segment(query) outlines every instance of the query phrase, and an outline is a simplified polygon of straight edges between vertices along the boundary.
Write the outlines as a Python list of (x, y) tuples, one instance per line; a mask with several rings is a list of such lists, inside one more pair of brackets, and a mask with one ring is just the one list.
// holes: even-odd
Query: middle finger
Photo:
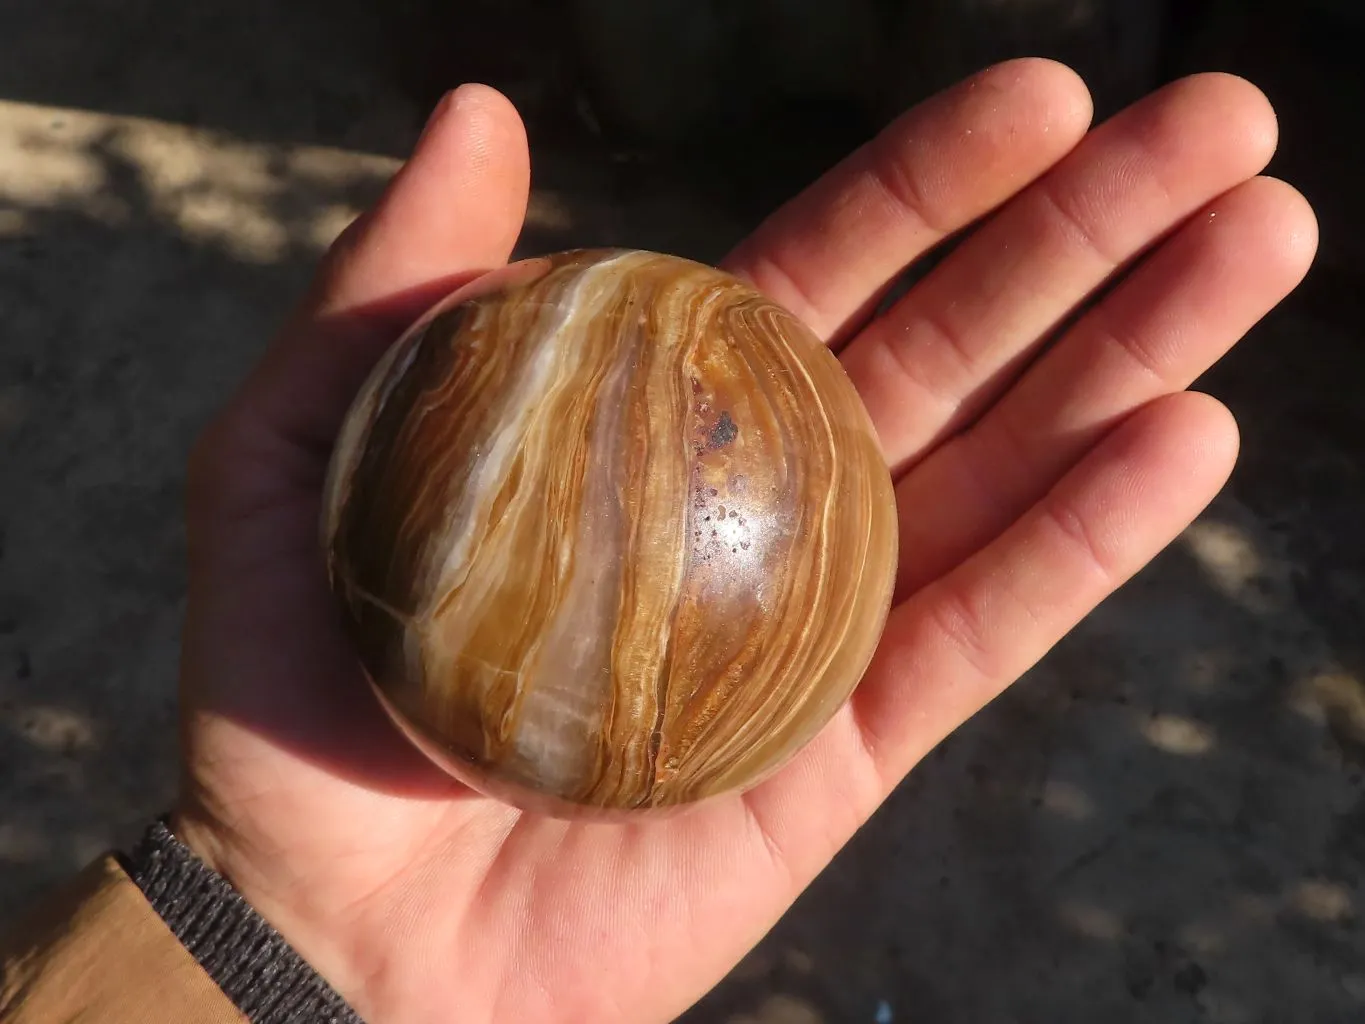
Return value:
[(1276, 118), (1263, 94), (1246, 81), (1220, 73), (1183, 79), (1147, 97), (1093, 131), (1071, 154), (1002, 210), (846, 347), (840, 358), (871, 413), (893, 472), (903, 473), (924, 451), (977, 416), (1003, 389), (1055, 328), (1118, 269), (1211, 199), (1261, 171), (1272, 156), (1276, 138)]

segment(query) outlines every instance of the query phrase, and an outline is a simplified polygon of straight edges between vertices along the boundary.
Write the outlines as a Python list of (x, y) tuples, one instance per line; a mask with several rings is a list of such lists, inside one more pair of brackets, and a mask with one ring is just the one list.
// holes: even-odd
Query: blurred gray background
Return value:
[(165, 806), (175, 781), (174, 676), (183, 593), (182, 464), (193, 434), (257, 356), (329, 240), (384, 186), (438, 93), (465, 79), (489, 80), (513, 97), (530, 124), (536, 189), (522, 252), (585, 244), (639, 244), (714, 261), (769, 209), (912, 101), (999, 57), (1040, 53), (1068, 60), (1090, 80), (1103, 115), (1185, 70), (1237, 70), (1267, 90), (1282, 115), (1282, 152), (1272, 169), (1306, 191), (1322, 218), (1323, 255), (1308, 282), (1201, 385), (1231, 404), (1244, 426), (1244, 457), (1228, 491), (1164, 556), (1090, 618), (1019, 685), (940, 747), (764, 942), (687, 1020), (691, 1024), (774, 1024), (1141, 1021), (1274, 1024), (1365, 1020), (1365, 781), (1365, 406), (1362, 10), (1353, 0), (1280, 2), (1097, 0), (678, 0), (294, 1), (0, 0), (0, 920)]

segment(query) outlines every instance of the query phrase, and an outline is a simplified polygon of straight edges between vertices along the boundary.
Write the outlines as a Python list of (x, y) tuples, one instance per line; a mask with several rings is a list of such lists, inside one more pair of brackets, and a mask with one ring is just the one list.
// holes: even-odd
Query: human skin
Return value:
[[(172, 823), (366, 1018), (377, 1022), (668, 1021), (705, 994), (765, 933), (922, 757), (1036, 662), (1083, 617), (1176, 537), (1223, 487), (1237, 454), (1237, 426), (1222, 404), (1186, 389), (1303, 278), (1318, 243), (1312, 210), (1291, 186), (1261, 175), (1276, 146), (1276, 116), (1256, 87), (1223, 74), (1181, 79), (1093, 129), (1087, 89), (1068, 68), (1034, 58), (997, 65), (916, 107), (774, 214), (722, 263), (808, 323), (838, 355), (869, 411), (895, 482), (901, 529), (897, 595), (879, 648), (855, 696), (788, 766), (756, 788), (669, 817), (624, 823), (570, 822), (522, 812), (459, 786), (414, 750), (380, 713), (331, 606), (317, 541), (320, 493), (332, 443), (351, 399), (383, 350), (436, 298), (508, 260), (525, 218), (530, 166), (524, 129), (509, 101), (485, 86), (463, 86), (446, 98), (384, 195), (330, 249), (307, 296), (195, 447), (188, 474), (189, 592), (181, 674), (185, 780)], [(897, 274), (941, 240), (971, 224), (977, 230), (879, 317), (871, 315)]]

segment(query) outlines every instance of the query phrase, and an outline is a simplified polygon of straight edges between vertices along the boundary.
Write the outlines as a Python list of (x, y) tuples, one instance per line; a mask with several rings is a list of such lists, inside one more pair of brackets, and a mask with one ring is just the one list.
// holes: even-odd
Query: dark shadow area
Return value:
[(187, 137), (177, 130), (33, 110), (5, 112), (0, 177), (0, 426), (5, 484), (0, 495), (0, 908), (12, 912), (15, 901), (97, 852), (111, 828), (132, 827), (154, 806), (164, 805), (175, 782), (174, 678), (184, 559), (181, 501), (184, 457), (193, 436), (262, 349), (278, 319), (304, 285), (319, 243), (340, 214), (371, 201), (387, 174), (376, 162), (329, 163), (323, 154)]
[(1360, 1013), (1362, 936), (1359, 917), (1365, 855), (1365, 787), (1361, 775), (1365, 696), (1359, 664), (1345, 670), (1314, 619), (1298, 605), (1296, 579), (1305, 570), (1233, 492), (1221, 499), (1189, 534), (1084, 623), (1021, 682), (937, 749), (741, 967), (684, 1021), (872, 1021), (883, 1004), (901, 1021), (1349, 1021)]
[[(0, 3), (0, 706), (0, 918), (163, 808), (175, 784), (175, 668), (183, 595), (182, 462), (193, 435), (256, 358), (335, 230), (379, 192), (439, 91), (469, 77), (499, 84), (526, 113), (535, 149), (536, 193), (522, 253), (576, 245), (639, 244), (715, 261), (766, 210), (914, 97), (996, 57), (1033, 51), (1025, 20), (949, 39), (951, 4), (923, 4), (938, 20), (877, 33), (885, 49), (865, 67), (911, 67), (900, 89), (801, 88), (799, 59), (779, 96), (743, 102), (717, 121), (669, 94), (625, 96), (636, 66), (600, 56), (632, 39), (619, 28), (594, 36), (570, 16), (610, 18), (613, 5), (293, 3)], [(1070, 636), (1025, 680), (936, 751), (752, 955), (685, 1020), (699, 1024), (1000, 1021), (1345, 1022), (1365, 1015), (1365, 783), (1365, 349), (1360, 30), (1349, 5), (1198, 2), (1119, 62), (1101, 104), (1113, 105), (1178, 72), (1213, 67), (1247, 74), (1281, 109), (1283, 146), (1272, 170), (1303, 188), (1322, 215), (1323, 257), (1307, 284), (1202, 383), (1239, 414), (1245, 447), (1233, 485), (1193, 530)], [(1101, 15), (1057, 37), (1103, 78), (1106, 52), (1087, 49), (1144, 22), (1138, 6), (1069, 4)], [(720, 23), (691, 50), (696, 61), (755, 38), (755, 25)], [(791, 45), (770, 45), (747, 72), (758, 96)], [(855, 69), (865, 53), (852, 32), (840, 52)], [(713, 131), (678, 141), (689, 116)], [(871, 24), (882, 26), (892, 5), (869, 4)]]
[(216, 129), (262, 142), (315, 143), (400, 155), (423, 120), (390, 73), (383, 6), (366, 0), (301, 0), (283, 5), (263, 0), (208, 0), (188, 5), (156, 0), (67, 0), (38, 4), (9, 1), (0, 6), (0, 49), (0, 97), (10, 100), (147, 118)]

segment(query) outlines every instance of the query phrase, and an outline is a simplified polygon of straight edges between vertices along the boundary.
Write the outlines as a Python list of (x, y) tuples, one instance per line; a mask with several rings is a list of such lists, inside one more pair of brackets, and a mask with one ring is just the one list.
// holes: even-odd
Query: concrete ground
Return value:
[[(1365, 632), (1365, 403), (1361, 399), (1362, 300), (1348, 253), (1359, 234), (1344, 173), (1313, 178), (1325, 208), (1326, 267), (1205, 383), (1242, 418), (1246, 453), (1233, 483), (1209, 512), (1141, 576), (1100, 609), (1015, 688), (941, 747), (733, 975), (685, 1019), (698, 1024), (835, 1024), (839, 1022), (1341, 1022), (1365, 1019)], [(333, 234), (379, 190), (416, 133), (423, 111), (372, 43), (390, 29), (362, 2), (0, 1), (0, 817), (0, 919), (165, 806), (175, 780), (174, 683), (183, 588), (180, 490), (185, 450), (198, 427), (251, 363)], [(715, 259), (752, 223), (752, 207), (682, 183), (676, 170), (612, 158), (601, 146), (534, 124), (537, 193), (523, 250), (622, 242)], [(1282, 59), (1265, 72), (1286, 91), (1286, 132), (1333, 125)], [(528, 79), (513, 96), (533, 110), (543, 99)], [(1295, 145), (1288, 166), (1312, 169)]]

